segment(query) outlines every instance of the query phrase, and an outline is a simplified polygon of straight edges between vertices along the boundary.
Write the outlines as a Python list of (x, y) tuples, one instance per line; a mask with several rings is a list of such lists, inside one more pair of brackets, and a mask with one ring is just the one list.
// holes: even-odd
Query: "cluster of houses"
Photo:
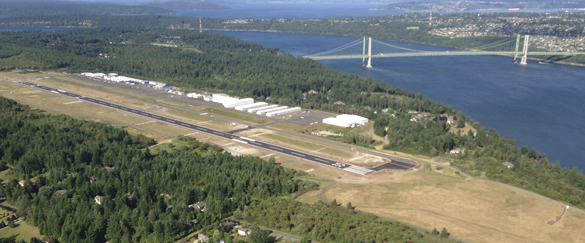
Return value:
[[(246, 237), (250, 235), (251, 234), (251, 230), (242, 226), (240, 222), (232, 220), (233, 219), (229, 218), (227, 219), (222, 221), (221, 226), (223, 226), (227, 231), (231, 231), (232, 229), (237, 228), (237, 233), (238, 237)], [(197, 238), (192, 242), (195, 243), (207, 243), (211, 242), (208, 236), (204, 234), (198, 234)]]
[(419, 113), (418, 111), (410, 110), (409, 109), (408, 114), (414, 114), (410, 121), (417, 122), (427, 119), (429, 119), (433, 121), (446, 121), (448, 125), (452, 125), (457, 121), (457, 117), (444, 114), (437, 116), (431, 118), (432, 113), (427, 112), (423, 112)]

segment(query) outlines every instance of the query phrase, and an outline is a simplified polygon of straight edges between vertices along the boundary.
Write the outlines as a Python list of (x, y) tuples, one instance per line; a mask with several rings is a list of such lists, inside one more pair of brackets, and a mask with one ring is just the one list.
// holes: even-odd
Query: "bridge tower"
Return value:
[(520, 43), (520, 39), (521, 37), (519, 33), (517, 36), (516, 45), (515, 49), (514, 58), (513, 62), (516, 63), (517, 61), (518, 55), (518, 51)]
[(368, 62), (366, 67), (368, 68), (372, 68), (371, 62), (372, 58), (372, 39), (373, 38), (369, 37), (369, 41), (368, 56)]
[(366, 38), (364, 35), (363, 40), (363, 49), (362, 62), (362, 66), (365, 66), (366, 52)]
[(521, 60), (520, 64), (526, 65), (527, 63), (527, 57), (529, 45), (529, 35), (525, 35), (523, 51), (524, 54)]

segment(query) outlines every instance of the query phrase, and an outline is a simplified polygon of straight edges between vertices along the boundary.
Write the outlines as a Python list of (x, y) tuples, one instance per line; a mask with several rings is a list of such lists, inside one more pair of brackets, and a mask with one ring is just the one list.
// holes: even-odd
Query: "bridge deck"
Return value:
[[(441, 52), (414, 52), (392, 53), (383, 53), (373, 54), (371, 58), (378, 58), (401, 57), (413, 57), (436, 56), (461, 56), (484, 55), (516, 55), (521, 56), (525, 54), (522, 52), (506, 51), (508, 52), (493, 52), (471, 51), (445, 51)], [(368, 58), (368, 55), (358, 54), (353, 55), (341, 55), (319, 56), (305, 56), (303, 57), (318, 60), (323, 60), (346, 59), (357, 59)], [(572, 53), (564, 52), (528, 52), (528, 55), (533, 56), (552, 56), (556, 55), (565, 56), (580, 55), (585, 54), (585, 52), (570, 52)]]

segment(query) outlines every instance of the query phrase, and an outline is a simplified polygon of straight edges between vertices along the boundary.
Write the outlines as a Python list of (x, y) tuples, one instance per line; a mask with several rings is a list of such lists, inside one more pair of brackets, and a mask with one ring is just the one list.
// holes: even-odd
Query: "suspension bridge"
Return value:
[[(528, 55), (537, 56), (569, 56), (585, 54), (585, 52), (552, 52), (534, 47), (530, 47), (529, 43), (530, 35), (518, 36), (508, 38), (468, 50), (430, 51), (417, 50), (398, 46), (370, 38), (359, 39), (342, 46), (326, 51), (303, 57), (318, 60), (353, 59), (362, 59), (362, 65), (372, 68), (372, 58), (410, 57), (445, 56), (462, 56), (485, 55), (496, 55), (513, 56), (515, 63), (520, 56), (521, 58), (520, 64), (526, 64)], [(519, 51), (520, 43), (523, 38), (523, 49)]]

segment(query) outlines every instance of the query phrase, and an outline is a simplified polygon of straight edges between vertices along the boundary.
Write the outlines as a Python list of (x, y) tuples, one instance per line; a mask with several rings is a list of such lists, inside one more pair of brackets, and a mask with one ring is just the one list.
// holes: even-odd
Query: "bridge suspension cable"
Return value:
[[(363, 40), (362, 39), (358, 39), (342, 46), (329, 50), (306, 56), (307, 57), (322, 56), (336, 52), (342, 51), (354, 47), (358, 45), (362, 45), (363, 44)], [(360, 47), (361, 49), (361, 46)]]
[[(371, 40), (375, 43), (376, 43), (389, 47), (404, 50), (416, 52), (424, 52), (426, 51), (417, 50), (403, 47), (397, 46), (384, 42), (377, 40)], [(376, 51), (379, 52), (384, 52), (382, 51)]]
[[(485, 45), (478, 47), (472, 49), (477, 50), (497, 49), (499, 50), (497, 51), (507, 51), (510, 47), (509, 51), (512, 51), (515, 45), (516, 41), (516, 37), (511, 37)], [(500, 47), (499, 49), (496, 47)]]

